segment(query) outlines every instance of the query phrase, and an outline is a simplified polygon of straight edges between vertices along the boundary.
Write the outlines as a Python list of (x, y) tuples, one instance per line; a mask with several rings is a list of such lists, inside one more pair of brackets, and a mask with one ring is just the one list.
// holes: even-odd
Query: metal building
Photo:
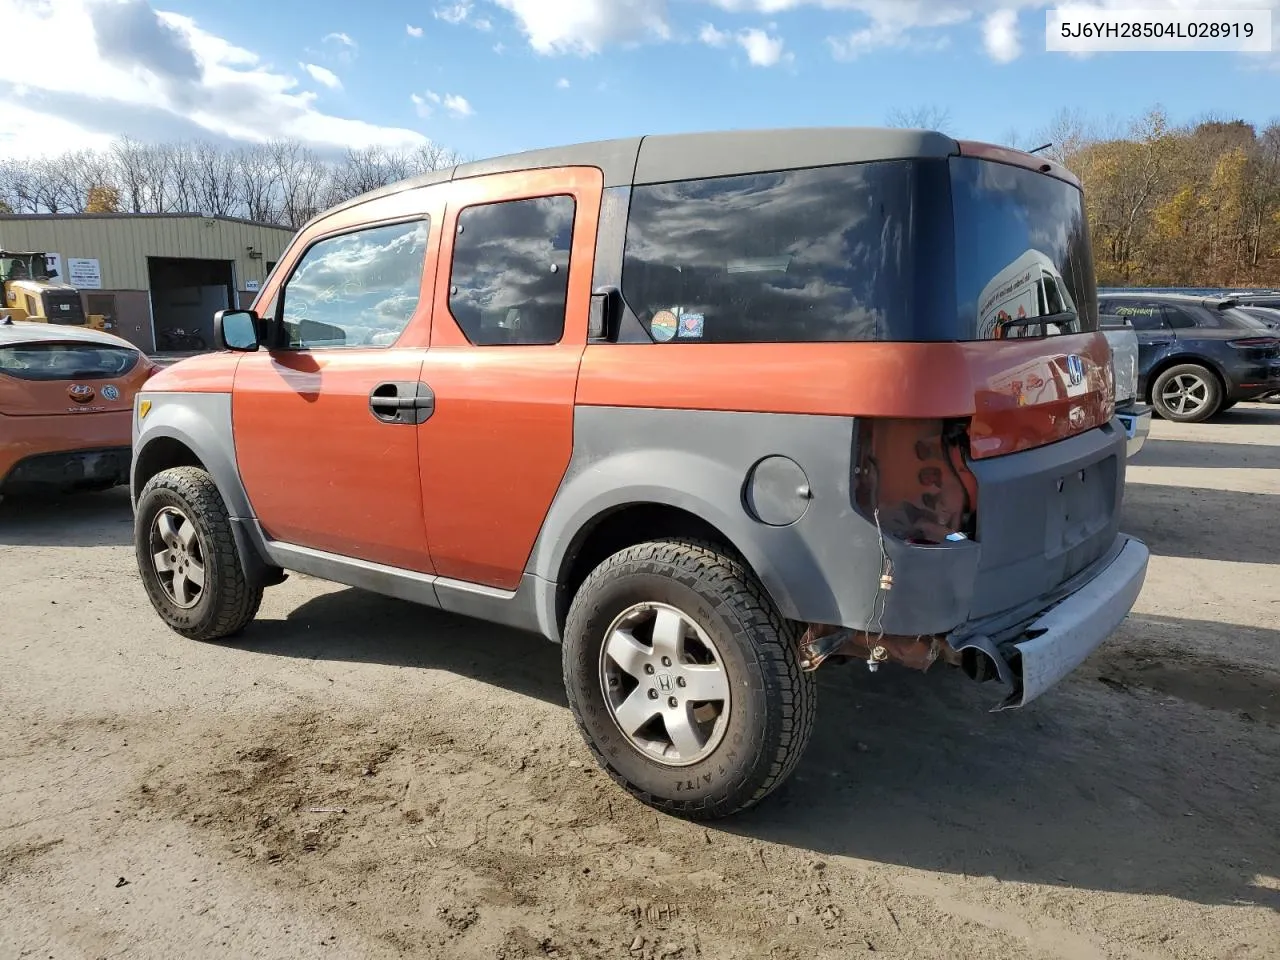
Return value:
[(292, 238), (292, 229), (230, 217), (183, 214), (59, 214), (51, 215), (0, 215), (0, 250), (46, 253), (62, 281), (79, 289), (86, 313), (106, 316), (109, 330), (150, 352), (186, 352), (212, 345), (212, 316), (218, 309), (249, 305)]

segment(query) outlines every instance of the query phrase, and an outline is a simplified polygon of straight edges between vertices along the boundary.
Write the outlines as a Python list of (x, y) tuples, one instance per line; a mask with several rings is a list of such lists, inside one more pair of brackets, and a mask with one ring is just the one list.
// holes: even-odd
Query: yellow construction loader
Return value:
[(57, 271), (51, 268), (44, 252), (12, 252), (0, 250), (0, 283), (3, 287), (4, 302), (0, 306), (0, 320), (7, 316), (17, 320), (89, 327), (97, 329), (105, 329), (105, 318), (99, 314), (86, 316), (79, 292), (75, 287), (58, 281)]

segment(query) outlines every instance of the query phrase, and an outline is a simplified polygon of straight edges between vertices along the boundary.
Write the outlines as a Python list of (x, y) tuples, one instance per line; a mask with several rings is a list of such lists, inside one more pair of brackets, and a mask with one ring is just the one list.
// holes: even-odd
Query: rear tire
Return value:
[(153, 477), (140, 493), (135, 519), (135, 552), (141, 578), (155, 610), (169, 627), (184, 637), (204, 641), (220, 640), (238, 634), (256, 615), (264, 591), (249, 584), (239, 556), (226, 507), (210, 475), (201, 468), (186, 466), (165, 470)]
[(741, 562), (707, 543), (671, 540), (640, 544), (617, 553), (596, 568), (577, 591), (568, 614), (562, 651), (564, 679), (570, 707), (581, 732), (602, 768), (627, 791), (657, 810), (692, 819), (713, 819), (737, 813), (757, 804), (790, 776), (812, 733), (816, 704), (813, 676), (800, 670), (797, 626), (781, 617), (755, 576)]
[(1152, 389), (1152, 404), (1156, 412), (1161, 418), (1175, 422), (1190, 423), (1201, 422), (1211, 417), (1219, 410), (1223, 393), (1222, 386), (1216, 375), (1204, 366), (1189, 363), (1176, 365), (1162, 372), (1156, 380)]

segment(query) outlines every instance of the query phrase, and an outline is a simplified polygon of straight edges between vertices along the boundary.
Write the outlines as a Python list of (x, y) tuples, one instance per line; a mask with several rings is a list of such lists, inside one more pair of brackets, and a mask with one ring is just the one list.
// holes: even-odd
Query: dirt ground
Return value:
[(1280, 958), (1280, 407), (1244, 407), (1195, 428), (1158, 423), (1148, 447), (1131, 466), (1124, 527), (1148, 541), (1154, 555), (1145, 591), (1124, 628), (1068, 681), (1022, 712), (987, 713), (997, 693), (954, 674), (824, 667), (816, 738), (792, 781), (751, 814), (707, 828), (660, 816), (627, 798), (595, 768), (572, 726), (559, 681), (558, 649), (543, 641), (299, 576), (268, 592), (259, 621), (235, 644), (185, 642), (160, 626), (135, 576), (128, 498), (123, 490), (43, 504), (0, 503), (0, 958), (207, 958), (830, 958), (854, 956), (977, 958)]

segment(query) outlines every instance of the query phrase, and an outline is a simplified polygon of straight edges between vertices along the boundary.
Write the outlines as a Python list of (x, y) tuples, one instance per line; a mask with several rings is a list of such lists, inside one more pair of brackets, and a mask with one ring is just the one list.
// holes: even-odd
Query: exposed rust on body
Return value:
[(880, 634), (823, 624), (809, 624), (800, 641), (800, 649), (803, 668), (808, 671), (814, 670), (832, 656), (861, 659), (874, 664), (889, 661), (923, 672), (939, 659), (955, 666), (961, 663), (961, 655), (951, 647), (944, 637), (939, 635), (905, 636)]

